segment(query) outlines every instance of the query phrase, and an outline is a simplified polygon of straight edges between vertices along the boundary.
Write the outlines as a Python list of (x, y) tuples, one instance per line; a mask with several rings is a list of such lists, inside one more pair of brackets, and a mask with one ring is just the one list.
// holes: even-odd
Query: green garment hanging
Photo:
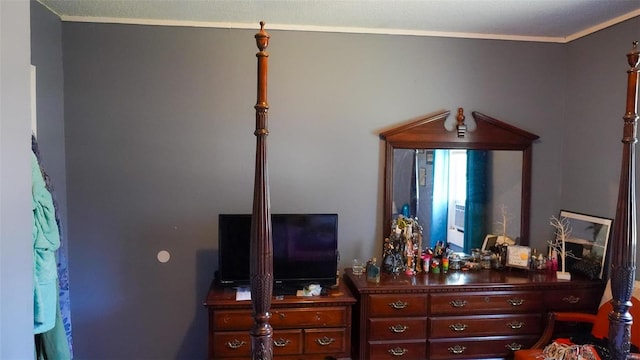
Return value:
[(58, 305), (57, 296), (57, 267), (55, 253), (60, 245), (59, 229), (55, 217), (55, 210), (52, 196), (46, 188), (45, 182), (35, 154), (31, 152), (32, 176), (32, 193), (33, 225), (32, 233), (34, 252), (34, 333), (38, 334), (51, 330), (55, 324)]

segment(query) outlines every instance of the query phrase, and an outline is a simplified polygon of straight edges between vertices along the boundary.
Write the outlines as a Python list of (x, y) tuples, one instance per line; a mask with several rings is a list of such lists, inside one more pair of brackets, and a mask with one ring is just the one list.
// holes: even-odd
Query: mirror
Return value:
[(445, 241), (455, 250), (469, 253), (474, 248), (480, 248), (487, 234), (505, 234), (522, 244), (528, 246), (531, 166), (531, 143), (539, 137), (477, 112), (473, 112), (473, 124), (465, 127), (462, 109), (458, 109), (463, 127), (474, 131), (456, 131), (450, 126), (444, 127), (450, 112), (443, 111), (382, 132), (380, 136), (385, 142), (385, 160), (384, 237), (388, 236), (392, 220), (400, 214), (417, 218), (423, 229), (423, 247), (434, 247), (437, 241)]
[[(521, 188), (522, 155), (520, 151), (496, 150), (441, 149), (394, 149), (393, 162), (393, 172), (392, 217), (402, 214), (417, 217), (423, 229), (424, 241), (433, 248), (438, 240), (448, 243), (454, 251), (465, 251), (465, 235), (470, 236), (466, 228), (472, 227), (475, 234), (483, 239), (486, 234), (508, 235), (520, 237)], [(481, 204), (482, 208), (475, 208), (473, 212), (483, 212), (475, 222), (468, 214), (467, 198), (472, 202)]]

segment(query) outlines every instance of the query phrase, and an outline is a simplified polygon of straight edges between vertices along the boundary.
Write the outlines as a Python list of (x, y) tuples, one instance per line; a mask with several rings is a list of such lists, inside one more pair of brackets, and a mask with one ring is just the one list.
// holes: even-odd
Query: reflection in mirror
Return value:
[[(448, 243), (453, 250), (469, 252), (471, 244), (481, 244), (486, 234), (506, 235), (515, 239), (521, 232), (520, 226), (522, 183), (522, 151), (491, 150), (442, 149), (393, 149), (393, 182), (392, 213), (393, 218), (400, 214), (417, 218), (422, 227), (425, 245), (433, 248), (439, 240)], [(502, 228), (506, 222), (506, 229)]]

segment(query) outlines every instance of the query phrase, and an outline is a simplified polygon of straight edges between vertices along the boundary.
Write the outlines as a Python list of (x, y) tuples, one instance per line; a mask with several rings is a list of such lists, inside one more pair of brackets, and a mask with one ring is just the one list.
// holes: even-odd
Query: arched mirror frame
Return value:
[[(522, 174), (520, 234), (520, 245), (529, 245), (531, 189), (532, 143), (540, 137), (496, 119), (475, 111), (471, 113), (476, 124), (475, 130), (464, 132), (461, 138), (455, 128), (449, 132), (445, 127), (445, 123), (451, 112), (447, 110), (431, 114), (417, 120), (380, 132), (380, 138), (385, 141), (385, 166), (383, 216), (383, 236), (387, 236), (392, 222), (393, 184), (393, 171), (394, 149), (435, 149), (439, 148), (454, 149), (511, 150), (522, 151)], [(458, 109), (461, 114), (463, 109)]]

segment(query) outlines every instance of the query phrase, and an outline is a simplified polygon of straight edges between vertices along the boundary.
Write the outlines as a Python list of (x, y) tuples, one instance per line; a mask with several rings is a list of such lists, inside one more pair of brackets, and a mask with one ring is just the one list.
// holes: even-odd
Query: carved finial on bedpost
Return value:
[(628, 62), (631, 68), (627, 71), (628, 75), (626, 109), (624, 117), (622, 162), (617, 207), (612, 236), (611, 275), (612, 304), (613, 309), (609, 315), (609, 348), (612, 359), (626, 359), (630, 352), (631, 338), (631, 326), (633, 318), (629, 311), (635, 278), (636, 264), (636, 246), (637, 238), (636, 227), (635, 162), (635, 145), (637, 141), (637, 125), (639, 117), (637, 113), (638, 95), (638, 80), (640, 73), (638, 66), (639, 60), (638, 42), (633, 42), (633, 48), (627, 55)]
[(270, 36), (264, 29), (265, 22), (261, 20), (260, 24), (260, 28), (259, 32), (255, 34), (256, 44), (260, 51), (264, 51), (268, 46), (268, 41), (269, 43)]
[(627, 55), (628, 60), (629, 64), (632, 68), (636, 68), (638, 65), (640, 61), (640, 50), (638, 50), (638, 41), (634, 41), (633, 44), (633, 48)]

